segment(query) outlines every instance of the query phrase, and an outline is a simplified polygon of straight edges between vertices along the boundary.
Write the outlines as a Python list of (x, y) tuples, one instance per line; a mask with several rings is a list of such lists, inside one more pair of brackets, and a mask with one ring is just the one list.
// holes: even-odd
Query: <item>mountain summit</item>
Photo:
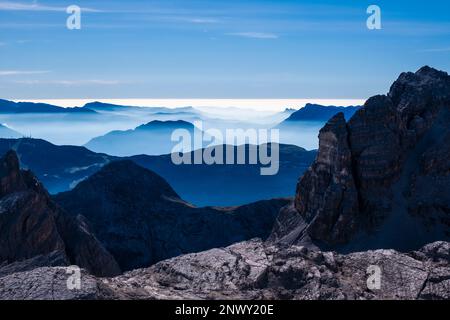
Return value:
[(176, 143), (171, 140), (172, 132), (177, 129), (186, 129), (194, 136), (194, 132), (201, 133), (192, 123), (180, 120), (176, 121), (163, 121), (155, 120), (139, 126), (134, 129), (121, 131), (118, 130), (112, 131), (102, 136), (91, 139), (85, 146), (89, 149), (96, 152), (102, 152), (116, 156), (128, 156), (144, 154), (151, 155), (170, 154)]
[(349, 251), (379, 248), (392, 248), (402, 250), (411, 250), (433, 241), (450, 239), (450, 129), (450, 77), (447, 73), (428, 67), (423, 67), (415, 73), (402, 73), (392, 86), (388, 94), (372, 97), (346, 124), (343, 113), (332, 118), (320, 132), (320, 145), (317, 159), (301, 179), (298, 184), (294, 210), (286, 211), (280, 216), (271, 239), (278, 242), (299, 243), (313, 243), (320, 247)]

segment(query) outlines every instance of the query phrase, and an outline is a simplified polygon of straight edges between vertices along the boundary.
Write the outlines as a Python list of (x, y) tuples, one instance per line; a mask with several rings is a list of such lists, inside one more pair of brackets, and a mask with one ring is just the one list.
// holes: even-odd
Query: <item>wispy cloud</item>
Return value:
[(7, 76), (24, 75), (28, 75), (45, 74), (50, 72), (51, 71), (37, 70), (38, 71), (33, 70), (29, 71), (30, 70), (0, 70), (0, 76)]
[[(5, 11), (40, 11), (55, 12), (66, 11), (67, 7), (51, 6), (40, 4), (36, 1), (34, 1), (31, 3), (27, 3), (7, 1), (0, 1), (0, 10)], [(80, 8), (85, 12), (103, 12), (97, 9), (91, 8), (84, 8)]]
[(214, 24), (219, 22), (219, 20), (218, 19), (210, 18), (189, 18), (185, 21), (197, 24)]
[(261, 39), (277, 39), (280, 37), (277, 35), (272, 33), (254, 32), (239, 32), (237, 33), (227, 33), (226, 35), (242, 37), (246, 38)]
[(116, 80), (107, 80), (91, 79), (89, 80), (20, 80), (14, 81), (14, 83), (28, 85), (54, 85), (73, 86), (96, 85), (116, 85), (121, 84), (121, 82)]

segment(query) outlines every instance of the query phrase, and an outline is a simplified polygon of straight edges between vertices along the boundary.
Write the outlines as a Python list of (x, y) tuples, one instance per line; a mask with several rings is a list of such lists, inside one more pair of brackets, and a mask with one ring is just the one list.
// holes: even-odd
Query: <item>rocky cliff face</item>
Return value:
[[(84, 223), (81, 217), (73, 217), (68, 215), (53, 202), (46, 191), (30, 171), (20, 171), (19, 162), (15, 153), (10, 151), (0, 161), (0, 264), (7, 264), (32, 258), (38, 256), (43, 257), (33, 262), (53, 265), (56, 260), (60, 264), (76, 264), (88, 270), (94, 274), (102, 276), (109, 276), (121, 273), (114, 259), (103, 247), (89, 230), (88, 226)], [(56, 254), (60, 259), (51, 259)], [(11, 267), (11, 271), (17, 270)], [(31, 264), (26, 268), (31, 268)]]
[(292, 201), (288, 199), (270, 200), (233, 208), (196, 208), (182, 200), (165, 180), (153, 172), (143, 168), (130, 161), (116, 161), (107, 165), (100, 171), (78, 185), (74, 190), (55, 196), (55, 200), (70, 213), (75, 216), (80, 215), (86, 217), (98, 238), (119, 263), (123, 271), (148, 266), (161, 260), (187, 253), (200, 251), (223, 246), (255, 237), (267, 238), (280, 208)]
[(425, 66), (415, 73), (403, 73), (392, 86), (388, 95), (371, 97), (362, 108), (346, 123), (342, 114), (334, 116), (320, 132), (320, 146), (317, 159), (298, 183), (294, 209), (287, 213), (281, 214), (270, 239), (287, 243), (304, 243), (311, 242), (320, 247), (331, 247), (345, 251), (379, 248), (395, 248), (401, 250), (411, 250), (433, 241), (450, 239), (450, 143), (447, 138), (450, 134), (450, 75)]

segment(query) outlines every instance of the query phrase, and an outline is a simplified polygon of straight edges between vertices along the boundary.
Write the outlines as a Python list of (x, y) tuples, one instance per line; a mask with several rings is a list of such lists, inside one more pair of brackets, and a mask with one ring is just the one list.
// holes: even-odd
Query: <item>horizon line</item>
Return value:
[(90, 102), (96, 102), (139, 107), (156, 107), (179, 108), (183, 107), (212, 108), (248, 108), (272, 110), (284, 110), (287, 108), (302, 108), (308, 103), (318, 104), (328, 106), (348, 106), (363, 105), (367, 99), (349, 98), (350, 99), (340, 98), (333, 99), (327, 98), (234, 98), (120, 98), (104, 99), (100, 98), (78, 99), (62, 98), (64, 99), (10, 99), (15, 102), (24, 102), (45, 103), (67, 108), (80, 107)]

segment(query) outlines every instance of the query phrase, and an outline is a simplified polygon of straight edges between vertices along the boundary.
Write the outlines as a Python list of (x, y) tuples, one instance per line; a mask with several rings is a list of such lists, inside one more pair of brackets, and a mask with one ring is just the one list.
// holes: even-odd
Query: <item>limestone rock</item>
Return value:
[(388, 94), (373, 97), (346, 123), (342, 114), (333, 117), (319, 133), (320, 144), (317, 158), (310, 168), (299, 181), (295, 201), (295, 210), (291, 210), (290, 215), (280, 214), (269, 240), (302, 244), (347, 252), (381, 248), (392, 248), (405, 251), (417, 249), (430, 242), (450, 239), (450, 139), (450, 75), (426, 66), (414, 73), (403, 73), (392, 86)]
[(104, 276), (119, 274), (120, 270), (113, 257), (107, 252), (90, 231), (88, 226), (82, 222), (82, 217), (73, 217), (67, 214), (53, 202), (45, 189), (33, 175), (30, 171), (20, 171), (19, 162), (15, 153), (11, 150), (0, 161), (0, 263), (3, 265), (22, 261), (42, 255), (48, 255), (56, 251), (64, 253), (66, 261), (85, 268), (94, 274)]

